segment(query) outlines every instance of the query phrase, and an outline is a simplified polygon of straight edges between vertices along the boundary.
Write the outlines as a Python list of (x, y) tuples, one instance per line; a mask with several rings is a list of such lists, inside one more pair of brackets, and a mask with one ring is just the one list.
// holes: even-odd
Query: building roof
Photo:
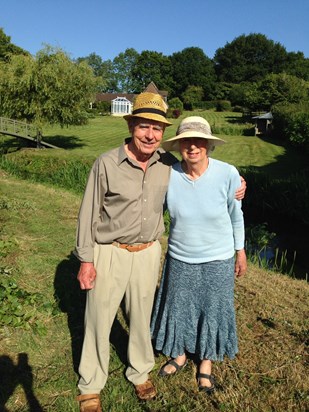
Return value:
[(132, 102), (133, 102), (134, 99), (136, 95), (132, 93), (133, 94), (119, 93), (100, 93), (96, 94), (96, 102), (105, 101), (110, 102), (116, 98), (118, 97), (122, 97), (127, 99)]
[(273, 119), (272, 113), (270, 112), (257, 116), (251, 117), (254, 119), (264, 119), (269, 120)]
[[(96, 102), (105, 101), (110, 102), (118, 97), (123, 97), (127, 99), (132, 103), (137, 95), (138, 94), (130, 93), (100, 93), (96, 94)], [(147, 92), (159, 94), (163, 97), (166, 102), (167, 98), (168, 92), (159, 90), (158, 89), (154, 82), (150, 82), (146, 88), (143, 92)]]

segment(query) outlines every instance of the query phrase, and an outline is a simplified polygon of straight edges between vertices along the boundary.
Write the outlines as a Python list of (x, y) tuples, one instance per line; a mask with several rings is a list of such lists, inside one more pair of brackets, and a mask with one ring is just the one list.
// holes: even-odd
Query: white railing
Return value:
[(28, 137), (26, 136), (32, 137), (36, 137), (37, 135), (37, 128), (34, 126), (25, 122), (21, 122), (16, 120), (8, 119), (9, 118), (0, 117), (0, 131), (4, 133), (7, 132), (11, 134), (12, 133), (13, 134)]

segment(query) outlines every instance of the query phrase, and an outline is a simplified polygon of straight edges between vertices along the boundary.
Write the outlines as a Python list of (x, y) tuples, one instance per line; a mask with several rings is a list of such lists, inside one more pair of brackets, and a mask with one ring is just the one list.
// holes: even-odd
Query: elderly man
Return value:
[(80, 375), (79, 388), (81, 394), (78, 398), (81, 411), (101, 411), (99, 395), (107, 380), (109, 361), (109, 338), (111, 327), (120, 304), (125, 295), (126, 312), (130, 320), (127, 378), (134, 384), (137, 396), (143, 401), (155, 397), (156, 391), (148, 375), (154, 365), (154, 358), (150, 334), (150, 319), (159, 270), (161, 253), (160, 238), (164, 230), (162, 210), (170, 173), (170, 167), (177, 159), (159, 148), (165, 128), (171, 124), (166, 119), (166, 105), (161, 96), (157, 94), (145, 92), (140, 94), (136, 99), (132, 115), (125, 116), (132, 137), (120, 147), (101, 155), (94, 164), (90, 173), (80, 210), (78, 222), (76, 254), (81, 262), (78, 278), (81, 289), (88, 289), (85, 319), (85, 335), (79, 371)]
[[(160, 265), (161, 251), (159, 240), (164, 230), (163, 215), (163, 205), (170, 174), (170, 166), (178, 160), (159, 147), (166, 127), (171, 124), (166, 119), (167, 106), (161, 96), (155, 93), (143, 92), (136, 98), (132, 115), (125, 116), (131, 136), (122, 146), (101, 155), (95, 162), (91, 170), (81, 206), (78, 220), (76, 254), (81, 262), (78, 277), (81, 289), (88, 289), (85, 319), (85, 334), (79, 371), (80, 377), (78, 386), (81, 394), (78, 398), (81, 412), (101, 412), (99, 395), (107, 380), (109, 363), (109, 338), (111, 327), (122, 299), (125, 297), (125, 308), (130, 322), (129, 331), (127, 379), (133, 383), (136, 394), (140, 400), (148, 400), (156, 397), (156, 391), (148, 375), (154, 365), (154, 357), (150, 333), (150, 320)], [(240, 197), (245, 193), (243, 188)]]

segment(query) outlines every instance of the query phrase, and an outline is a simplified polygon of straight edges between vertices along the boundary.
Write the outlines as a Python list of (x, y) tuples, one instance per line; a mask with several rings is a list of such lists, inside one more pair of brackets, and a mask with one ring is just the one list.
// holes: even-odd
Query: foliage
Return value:
[(8, 61), (11, 55), (20, 55), (18, 54), (28, 55), (29, 53), (21, 48), (11, 43), (11, 38), (5, 34), (2, 28), (0, 26), (0, 62), (3, 61)]
[(279, 73), (284, 70), (288, 54), (285, 48), (280, 44), (268, 39), (265, 35), (253, 33), (248, 35), (242, 35), (236, 38), (230, 43), (228, 43), (222, 48), (217, 49), (214, 57), (214, 61), (217, 75), (219, 80), (232, 83), (251, 82), (262, 79), (269, 73)]
[(278, 103), (290, 103), (292, 104), (309, 101), (309, 82), (307, 82), (294, 76), (288, 75), (284, 73), (279, 74), (270, 74), (258, 83), (258, 101), (256, 105), (256, 109), (258, 107), (267, 110), (271, 110), (272, 106)]
[(284, 70), (286, 73), (308, 81), (309, 81), (309, 59), (304, 57), (304, 54), (301, 52), (289, 52), (288, 55), (286, 66)]
[(170, 91), (172, 82), (172, 65), (170, 59), (166, 56), (161, 53), (152, 51), (145, 50), (137, 57), (136, 62), (132, 70), (132, 76), (136, 82), (136, 87), (135, 92), (139, 93), (143, 91), (150, 82), (154, 82), (160, 90), (165, 90)]
[(106, 90), (110, 84), (110, 80), (112, 68), (112, 63), (108, 60), (104, 62), (100, 56), (95, 53), (92, 53), (88, 56), (84, 57), (80, 57), (76, 59), (76, 64), (80, 64), (83, 62), (90, 66), (93, 71), (93, 73), (97, 80), (96, 91), (98, 92), (102, 92)]
[(290, 263), (287, 257), (287, 250), (281, 251), (277, 245), (276, 233), (268, 232), (267, 223), (263, 223), (256, 225), (248, 225), (246, 228), (246, 245), (245, 245), (247, 257), (252, 263), (256, 264), (265, 269), (270, 269), (273, 271), (289, 275), (293, 277), (294, 273), (293, 273), (296, 254), (294, 251), (294, 260)]
[(218, 100), (216, 103), (216, 110), (220, 112), (225, 111), (231, 111), (232, 109), (231, 102), (227, 100)]
[(184, 103), (184, 108), (187, 110), (193, 110), (197, 105), (197, 103), (201, 101), (203, 97), (203, 91), (202, 87), (198, 86), (188, 86), (186, 90), (182, 94), (182, 99)]
[(280, 103), (296, 103), (308, 101), (309, 94), (309, 83), (292, 75), (288, 75), (284, 73), (278, 74), (268, 74), (260, 81), (253, 83), (248, 82), (237, 84), (232, 86), (229, 93), (229, 98), (233, 105), (237, 105), (242, 106), (252, 111), (270, 111), (273, 105)]
[(52, 303), (47, 300), (39, 293), (31, 293), (19, 287), (14, 278), (12, 278), (12, 270), (7, 268), (0, 268), (0, 273), (1, 277), (0, 284), (0, 327), (6, 326), (17, 327), (27, 329), (31, 329), (40, 334), (46, 334), (46, 329), (43, 323), (39, 318), (38, 312), (43, 310), (46, 316), (48, 310), (51, 314), (54, 309)]
[(84, 63), (79, 64), (73, 63), (63, 51), (47, 47), (37, 53), (36, 57), (21, 55), (11, 55), (9, 62), (0, 64), (0, 93), (1, 97), (0, 104), (0, 110), (3, 115), (16, 119), (26, 120), (35, 124), (41, 130), (44, 123), (58, 123), (62, 126), (73, 124), (84, 124), (87, 120), (87, 109), (92, 98), (97, 83), (90, 67)]
[(272, 107), (273, 119), (273, 134), (278, 137), (280, 136), (281, 138), (306, 151), (309, 152), (309, 104), (278, 104)]
[(91, 166), (91, 162), (88, 160), (79, 159), (65, 160), (60, 159), (55, 156), (39, 158), (34, 159), (31, 155), (24, 154), (22, 158), (16, 158), (15, 156), (7, 157), (3, 156), (0, 160), (0, 165), (2, 169), (14, 175), (24, 179), (29, 179), (38, 182), (44, 182), (74, 191), (76, 193), (81, 193), (85, 187)]
[(258, 83), (243, 82), (245, 83), (236, 84), (231, 87), (229, 94), (229, 99), (233, 106), (240, 106), (253, 112), (259, 104), (259, 100)]
[(207, 99), (208, 100), (212, 98), (212, 93), (215, 80), (215, 74), (212, 61), (204, 54), (203, 50), (197, 47), (190, 47), (184, 49), (180, 52), (173, 53), (170, 57), (172, 68), (172, 74), (173, 84), (172, 97), (179, 97), (183, 95), (190, 86), (201, 87), (204, 95), (199, 100)]
[(182, 101), (179, 98), (175, 97), (177, 98), (172, 98), (168, 103), (167, 117), (177, 119), (183, 112), (183, 105)]
[(178, 109), (182, 112), (184, 108), (183, 106), (183, 102), (177, 97), (175, 98), (173, 98), (168, 101), (168, 105), (170, 109)]
[(124, 52), (115, 57), (112, 63), (113, 71), (113, 75), (114, 91), (124, 93), (133, 93), (139, 89), (138, 83), (134, 76), (134, 68), (136, 65), (139, 57), (139, 53), (133, 48), (127, 48)]
[(96, 109), (97, 113), (100, 114), (106, 113), (110, 113), (111, 109), (111, 103), (107, 101), (99, 101), (93, 104), (93, 109)]

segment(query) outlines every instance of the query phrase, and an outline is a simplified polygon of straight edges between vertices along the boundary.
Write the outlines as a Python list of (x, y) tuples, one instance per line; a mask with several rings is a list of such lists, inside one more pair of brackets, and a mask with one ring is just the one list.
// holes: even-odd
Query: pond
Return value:
[(305, 279), (309, 280), (309, 227), (299, 222), (283, 219), (282, 217), (273, 215), (263, 219), (258, 219), (257, 216), (253, 217), (247, 217), (246, 222), (246, 226), (251, 225), (258, 225), (266, 223), (266, 228), (269, 233), (275, 233), (276, 235), (271, 241), (267, 248), (261, 251), (260, 257), (269, 260), (269, 266), (272, 266), (277, 252), (279, 252), (278, 260), (283, 255), (283, 259), (287, 261), (287, 266), (288, 270), (293, 266), (293, 271), (291, 275), (299, 279)]

